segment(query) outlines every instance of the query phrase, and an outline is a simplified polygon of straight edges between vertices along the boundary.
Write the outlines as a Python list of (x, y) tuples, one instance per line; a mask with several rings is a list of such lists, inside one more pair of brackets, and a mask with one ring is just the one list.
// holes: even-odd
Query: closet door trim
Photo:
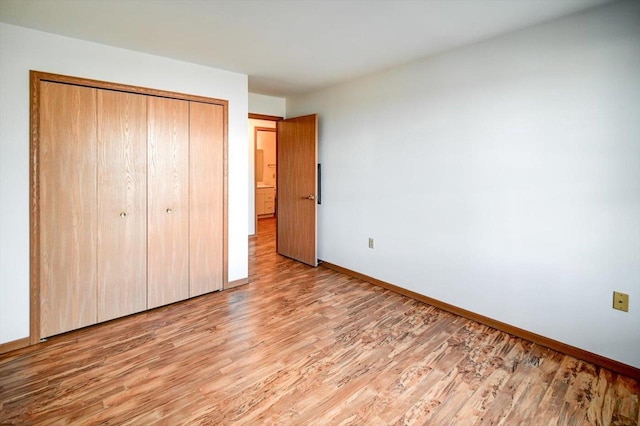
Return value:
[(30, 207), (30, 332), (29, 341), (31, 345), (39, 343), (41, 339), (40, 330), (40, 322), (41, 316), (40, 307), (41, 301), (40, 264), (41, 260), (40, 245), (40, 183), (39, 179), (40, 169), (40, 131), (39, 127), (40, 111), (40, 82), (51, 82), (154, 96), (218, 105), (223, 106), (223, 242), (223, 289), (229, 288), (228, 277), (228, 101), (224, 100), (142, 87), (62, 75), (30, 70), (30, 185), (29, 189)]

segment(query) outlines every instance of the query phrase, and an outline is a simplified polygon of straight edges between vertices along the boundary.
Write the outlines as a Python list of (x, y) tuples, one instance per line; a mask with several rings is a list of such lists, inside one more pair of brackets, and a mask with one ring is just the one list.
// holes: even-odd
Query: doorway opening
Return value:
[(274, 222), (277, 214), (277, 183), (276, 129), (268, 127), (255, 127), (255, 201), (256, 233), (260, 232), (262, 228), (261, 223), (267, 220)]
[[(276, 249), (279, 254), (314, 267), (318, 266), (317, 251), (317, 206), (319, 202), (318, 125), (318, 115), (313, 114), (276, 121), (278, 125), (263, 126), (250, 122), (250, 135), (253, 139), (255, 172), (254, 176), (254, 227), (259, 232), (259, 217), (276, 217)], [(268, 152), (273, 145), (275, 153)]]
[(260, 223), (270, 223), (269, 228), (273, 227), (277, 213), (277, 160), (276, 156), (277, 142), (277, 134), (276, 123), (283, 117), (268, 116), (249, 114), (249, 126), (250, 148), (253, 152), (254, 163), (253, 196), (254, 214), (253, 212), (254, 231), (253, 235), (257, 236), (261, 229)]

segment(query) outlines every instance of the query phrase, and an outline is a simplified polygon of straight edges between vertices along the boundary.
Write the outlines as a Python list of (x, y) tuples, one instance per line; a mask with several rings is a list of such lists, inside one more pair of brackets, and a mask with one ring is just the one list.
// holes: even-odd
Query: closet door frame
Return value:
[(180, 93), (76, 77), (30, 70), (30, 189), (30, 330), (29, 343), (32, 345), (40, 342), (41, 298), (40, 265), (41, 261), (40, 244), (40, 164), (41, 160), (40, 143), (40, 131), (39, 127), (40, 117), (41, 82), (50, 82), (139, 94), (219, 105), (223, 107), (223, 260), (223, 290), (229, 287), (228, 274), (228, 101), (224, 100)]

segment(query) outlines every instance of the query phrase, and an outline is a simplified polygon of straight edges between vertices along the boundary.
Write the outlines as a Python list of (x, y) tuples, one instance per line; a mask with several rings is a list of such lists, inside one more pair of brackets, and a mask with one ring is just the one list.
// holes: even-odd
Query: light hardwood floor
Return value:
[(407, 425), (412, 424), (639, 425), (640, 383), (627, 378), (322, 267), (315, 269), (275, 255), (274, 220), (260, 221), (260, 235), (250, 241), (250, 284), (233, 290), (212, 294), (55, 337), (40, 345), (0, 355), (0, 424), (167, 424), (278, 424)]

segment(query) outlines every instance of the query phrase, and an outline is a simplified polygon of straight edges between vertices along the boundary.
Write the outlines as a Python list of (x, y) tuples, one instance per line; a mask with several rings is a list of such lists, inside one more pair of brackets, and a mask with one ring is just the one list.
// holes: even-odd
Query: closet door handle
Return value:
[(167, 214), (171, 214), (172, 213), (172, 209), (171, 208), (167, 208), (166, 211)]
[(126, 212), (121, 212), (120, 215), (121, 218), (126, 218), (127, 214)]

